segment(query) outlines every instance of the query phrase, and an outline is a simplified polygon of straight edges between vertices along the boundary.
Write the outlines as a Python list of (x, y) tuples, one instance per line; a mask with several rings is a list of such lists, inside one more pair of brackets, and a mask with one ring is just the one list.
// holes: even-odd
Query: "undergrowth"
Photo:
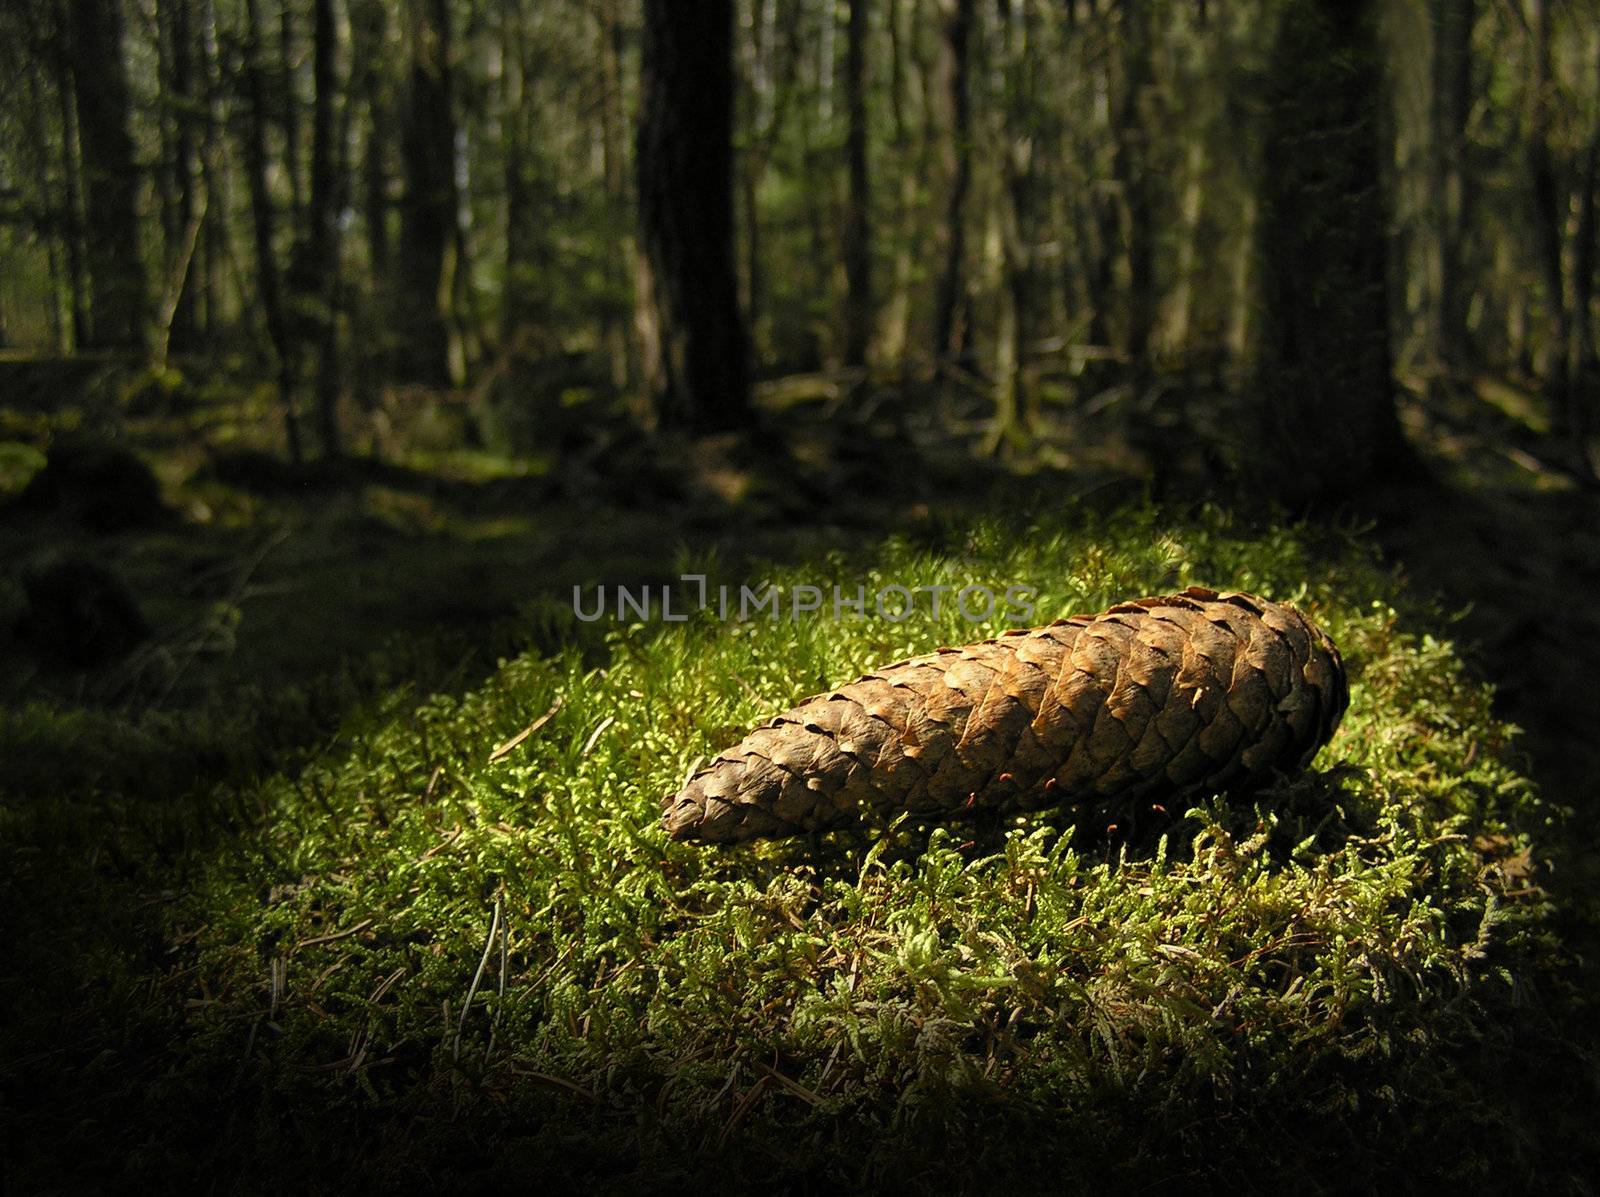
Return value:
[[(378, 704), (303, 766), (173, 807), (173, 820), (209, 818), (229, 831), (181, 847), (142, 883), (147, 946), (80, 962), (76, 1010), (23, 1010), (34, 1033), (78, 1038), (57, 1054), (8, 1050), (9, 1116), (39, 1184), (92, 1167), (130, 1181), (203, 1172), (221, 1187), (533, 1184), (623, 1190), (995, 1185), (1055, 1190), (1079, 1180), (1162, 1191), (1199, 1171), (1246, 1191), (1524, 1179), (1550, 1163), (1500, 1094), (1502, 1062), (1529, 1045), (1553, 962), (1539, 854), (1556, 817), (1517, 770), (1514, 741), (1430, 611), (1398, 610), (1397, 584), (1354, 539), (1297, 529), (1246, 529), (1212, 508), (1176, 522), (1139, 507), (1101, 515), (1076, 507), (1033, 523), (1004, 519), (768, 572), (779, 585), (1035, 587), (1036, 622), (1198, 583), (1296, 602), (1336, 638), (1352, 675), (1351, 713), (1311, 771), (1247, 800), (1207, 797), (1167, 825), (1117, 839), (1064, 813), (994, 826), (896, 827), (722, 850), (668, 842), (657, 825), (659, 802), (696, 764), (778, 709), (876, 664), (1000, 631), (923, 605), (906, 621), (820, 617), (611, 624), (597, 646), (515, 657), (470, 693)], [(27, 1090), (76, 1103), (58, 1153), (42, 1148), (51, 1117), (15, 1096)], [(12, 812), (7, 854), (32, 851)]]

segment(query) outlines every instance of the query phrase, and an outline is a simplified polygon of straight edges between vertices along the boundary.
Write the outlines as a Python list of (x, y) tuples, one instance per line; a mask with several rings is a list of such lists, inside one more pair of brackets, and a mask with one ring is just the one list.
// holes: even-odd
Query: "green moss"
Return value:
[[(1193, 583), (1241, 588), (1301, 604), (1336, 637), (1352, 669), (1352, 711), (1312, 771), (1248, 802), (1202, 801), (1154, 839), (1115, 846), (1064, 831), (1065, 816), (984, 829), (914, 827), (720, 851), (667, 842), (657, 826), (658, 802), (693, 766), (774, 709), (876, 663), (999, 630), (923, 612), (909, 620), (638, 624), (611, 628), (603, 668), (579, 650), (514, 658), (472, 693), (390, 704), (296, 771), (268, 778), (228, 796), (241, 833), (187, 857), (185, 890), (160, 903), (168, 964), (140, 1007), (157, 1028), (145, 1070), (160, 1081), (155, 1159), (270, 1161), (271, 1175), (476, 1181), (526, 1178), (644, 1190), (700, 1182), (879, 1184), (1006, 1174), (1042, 1187), (1096, 1174), (1134, 1184), (1161, 1180), (1188, 1156), (1216, 1175), (1333, 1180), (1387, 1174), (1400, 1153), (1453, 1134), (1474, 1138), (1406, 1166), (1471, 1179), (1527, 1162), (1457, 1062), (1487, 1050), (1510, 1007), (1547, 968), (1546, 903), (1531, 871), (1553, 815), (1516, 768), (1513, 738), (1428, 612), (1414, 622), (1395, 611), (1396, 582), (1345, 537), (1239, 527), (1216, 509), (1174, 522), (1139, 508), (1101, 516), (1075, 507), (1031, 525), (1000, 520), (768, 573), (776, 584), (1033, 585), (1039, 621)], [(503, 755), (495, 749), (542, 719), (539, 729)]]

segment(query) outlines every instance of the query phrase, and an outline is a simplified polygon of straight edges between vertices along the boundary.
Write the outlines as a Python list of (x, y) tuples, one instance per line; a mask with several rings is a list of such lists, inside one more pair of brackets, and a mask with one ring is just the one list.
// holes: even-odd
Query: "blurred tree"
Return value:
[(965, 266), (966, 240), (965, 235), (966, 201), (971, 181), (971, 130), (970, 45), (976, 0), (939, 0), (943, 17), (939, 72), (940, 90), (946, 109), (947, 139), (944, 150), (945, 206), (942, 234), (943, 260), (934, 312), (933, 354), (937, 364), (960, 356), (966, 347), (966, 329), (959, 316), (966, 297)]
[(873, 327), (872, 249), (870, 223), (871, 200), (868, 160), (868, 131), (866, 53), (869, 19), (868, 0), (848, 0), (846, 79), (848, 187), (843, 226), (843, 255), (848, 287), (845, 309), (844, 365), (858, 368), (865, 365)]
[(444, 385), (464, 382), (465, 356), (455, 320), (464, 245), (458, 224), (461, 198), (457, 190), (457, 127), (454, 106), (451, 7), (447, 0), (409, 0), (407, 8), (411, 48), (410, 69), (401, 140), (405, 185), (398, 253), (398, 300), (405, 332), (400, 355), (402, 367), (415, 380)]
[(71, 51), (70, 71), (85, 194), (85, 238), (91, 301), (87, 345), (105, 348), (141, 348), (144, 342), (148, 299), (146, 274), (141, 254), (139, 195), (140, 176), (130, 129), (130, 97), (121, 0), (73, 0), (66, 4)]
[(342, 284), (340, 214), (345, 205), (348, 174), (345, 90), (339, 78), (346, 32), (333, 0), (313, 0), (313, 102), (309, 194), (291, 265), (290, 280), (296, 311), (296, 333), (316, 356), (315, 409), (319, 439), (324, 456), (337, 457), (343, 453), (338, 416), (340, 369), (338, 346), (338, 308)]
[(1468, 125), (1473, 101), (1472, 36), (1478, 10), (1476, 0), (1428, 0), (1432, 37), (1430, 111), (1429, 195), (1435, 223), (1435, 247), (1429, 355), (1437, 367), (1449, 372), (1460, 371), (1471, 362), (1467, 321), (1470, 290), (1465, 284), (1466, 242), (1472, 223), (1472, 177), (1469, 160)]
[(1265, 149), (1259, 189), (1260, 321), (1255, 381), (1258, 428), (1249, 469), (1284, 499), (1296, 505), (1347, 499), (1406, 457), (1394, 403), (1387, 295), (1387, 209), (1383, 187), (1380, 113), (1385, 77), (1375, 28), (1376, 0), (1286, 0), (1281, 8), (1265, 86)]
[(159, 76), (164, 147), (162, 165), (157, 175), (163, 210), (163, 229), (172, 312), (167, 333), (172, 347), (180, 351), (193, 350), (197, 341), (197, 299), (205, 284), (190, 280), (200, 272), (191, 265), (203, 213), (196, 209), (203, 194), (198, 133), (200, 111), (195, 64), (193, 0), (157, 0), (156, 13), (161, 64)]
[(271, 193), (271, 162), (267, 132), (270, 118), (264, 56), (264, 29), (259, 0), (244, 0), (246, 22), (243, 49), (243, 72), (246, 95), (245, 154), (253, 217), (257, 296), (276, 361), (276, 380), (290, 462), (298, 467), (305, 460), (298, 410), (298, 344), (288, 319), (276, 244), (277, 214)]
[(644, 253), (644, 373), (662, 422), (706, 428), (737, 426), (749, 419), (748, 344), (739, 301), (734, 255), (732, 131), (733, 127), (732, 0), (701, 0), (685, 7), (666, 0), (645, 0), (637, 156), (640, 238)]

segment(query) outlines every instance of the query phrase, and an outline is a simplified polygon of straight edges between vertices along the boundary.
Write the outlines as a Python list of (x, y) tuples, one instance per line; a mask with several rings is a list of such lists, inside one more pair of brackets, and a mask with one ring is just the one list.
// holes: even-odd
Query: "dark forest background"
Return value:
[(383, 452), (384, 410), (406, 386), (470, 395), (460, 436), (516, 454), (558, 427), (560, 398), (624, 397), (635, 421), (722, 428), (749, 420), (752, 397), (853, 396), (932, 385), (948, 423), (975, 422), (982, 449), (1002, 454), (1062, 450), (1064, 419), (1091, 405), (1126, 415), (1115, 431), (1193, 435), (1291, 501), (1352, 494), (1398, 447), (1397, 392), (1446, 421), (1499, 412), (1536, 435), (1540, 467), (1593, 481), (1589, 439), (1596, 401), (1596, 190), (1600, 180), (1600, 19), (1586, 0), (1286, 0), (1270, 4), (1217, 0), (753, 0), (683, 4), (322, 0), (21, 0), (0, 16), (0, 343), (15, 353), (131, 353), (199, 377), (222, 365), (273, 380), (288, 457)]

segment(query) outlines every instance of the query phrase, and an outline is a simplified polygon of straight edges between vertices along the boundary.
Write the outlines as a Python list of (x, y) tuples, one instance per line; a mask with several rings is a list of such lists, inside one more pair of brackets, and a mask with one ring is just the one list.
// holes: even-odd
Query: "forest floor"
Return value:
[[(829, 405), (801, 405), (769, 416), (789, 447), (779, 462), (758, 438), (645, 441), (617, 428), (555, 435), (547, 449), (519, 455), (457, 448), (463, 412), (439, 397), (404, 396), (382, 414), (368, 454), (294, 474), (273, 457), (272, 413), (259, 390), (170, 388), (82, 377), (64, 402), (57, 379), (20, 372), (0, 418), (0, 702), (16, 714), (6, 735), (12, 791), (40, 793), (56, 780), (135, 785), (150, 762), (111, 735), (103, 754), (79, 742), (118, 723), (205, 724), (171, 743), (188, 756), (150, 774), (194, 783), (284, 765), (295, 746), (327, 740), (348, 708), (381, 700), (392, 686), (461, 691), (516, 651), (552, 652), (583, 631), (570, 617), (573, 586), (661, 583), (709, 558), (736, 584), (750, 559), (801, 561), (876, 542), (887, 530), (936, 542), (977, 508), (1027, 509), (1039, 496), (1138, 496), (1147, 462), (1114, 449), (1082, 452), (1068, 469), (974, 457), (968, 445), (943, 443), (890, 405), (855, 425)], [(1600, 643), (1600, 499), (1553, 479), (1505, 448), (1530, 434), (1513, 416), (1467, 425), (1412, 411), (1412, 437), (1424, 447), (1429, 475), (1395, 480), (1340, 522), (1365, 526), (1411, 591), (1462, 613), (1454, 628), (1470, 659), (1497, 688), (1497, 713), (1522, 727), (1533, 774), (1553, 800), (1576, 811), (1552, 864), (1563, 937), (1590, 983), (1600, 977), (1600, 739), (1593, 735)], [(103, 667), (75, 668), (25, 633), (28, 573), (66, 554), (108, 566), (139, 606), (152, 634), (133, 652)], [(79, 436), (135, 451), (159, 479), (162, 511), (125, 528), (67, 495), (42, 505), (17, 502), (51, 442)], [(1209, 499), (1204, 478), (1181, 466), (1168, 491), (1190, 501)], [(1593, 1085), (1600, 1046), (1591, 1030), (1577, 1051)], [(90, 723), (40, 731), (62, 711), (87, 711)], [(218, 744), (258, 736), (262, 754), (237, 756)], [(304, 700), (283, 704), (266, 696), (298, 689)]]

